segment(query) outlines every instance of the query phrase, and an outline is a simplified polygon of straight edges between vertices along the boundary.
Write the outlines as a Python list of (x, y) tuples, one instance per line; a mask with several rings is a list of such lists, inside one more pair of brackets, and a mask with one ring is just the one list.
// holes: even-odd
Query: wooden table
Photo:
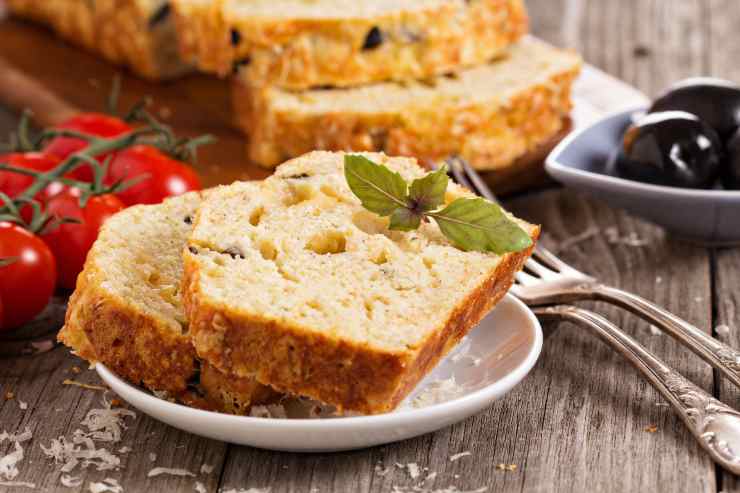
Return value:
[[(598, 341), (571, 325), (546, 327), (547, 338), (541, 360), (523, 384), (486, 411), (446, 430), (404, 442), (352, 453), (307, 455), (267, 452), (198, 438), (140, 415), (132, 421), (118, 447), (131, 447), (118, 472), (81, 471), (85, 492), (89, 482), (112, 476), (128, 491), (193, 491), (196, 479), (209, 490), (271, 486), (273, 492), (391, 492), (417, 484), (399, 468), (383, 476), (375, 468), (414, 462), (439, 474), (427, 487), (442, 489), (453, 485), (462, 491), (488, 487), (488, 491), (650, 491), (693, 492), (740, 491), (736, 478), (716, 468), (657, 394), (619, 357)], [(655, 227), (575, 193), (555, 188), (517, 197), (507, 205), (520, 216), (543, 225), (550, 245), (594, 227), (601, 232), (561, 252), (564, 259), (604, 280), (654, 300), (707, 331), (724, 323), (732, 329), (714, 335), (740, 348), (740, 249), (709, 249), (681, 243)], [(670, 82), (689, 75), (710, 74), (740, 80), (739, 6), (735, 0), (529, 0), (535, 33), (558, 44), (576, 47), (590, 62), (653, 95)], [(18, 480), (34, 482), (39, 491), (72, 491), (60, 485), (60, 471), (49, 463), (39, 447), (60, 435), (70, 436), (90, 408), (99, 406), (101, 392), (61, 384), (67, 377), (96, 385), (98, 377), (64, 349), (59, 348), (41, 357), (0, 361), (0, 430), (33, 430)], [(719, 379), (714, 371), (668, 337), (653, 334), (647, 324), (613, 307), (594, 306), (696, 383), (732, 405), (740, 405), (740, 393)], [(154, 466), (185, 468), (197, 472), (203, 463), (215, 466), (213, 472), (196, 478), (158, 477), (147, 480), (147, 472)], [(640, 247), (608, 242), (607, 228), (615, 228), (621, 237), (633, 233), (650, 242)], [(0, 108), (0, 135), (14, 127), (16, 116)], [(450, 455), (468, 450), (473, 455), (451, 462)], [(0, 444), (0, 455), (11, 452), (7, 442)], [(16, 395), (9, 401), (1, 397), (8, 390)], [(515, 464), (517, 468), (499, 468), (498, 464)], [(20, 400), (29, 403), (26, 410), (19, 409)], [(75, 365), (84, 369), (79, 375), (73, 372)], [(158, 454), (155, 462), (150, 461), (149, 452)]]

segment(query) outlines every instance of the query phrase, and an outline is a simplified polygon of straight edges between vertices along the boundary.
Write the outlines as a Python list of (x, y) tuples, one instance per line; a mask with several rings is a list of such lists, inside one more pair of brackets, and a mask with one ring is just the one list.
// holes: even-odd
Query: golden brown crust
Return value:
[[(272, 167), (287, 159), (313, 150), (380, 151), (390, 155), (413, 156), (423, 162), (438, 162), (454, 155), (464, 158), (478, 170), (502, 170), (551, 139), (561, 131), (564, 120), (572, 109), (571, 91), (572, 85), (580, 70), (580, 65), (574, 65), (567, 70), (553, 75), (549, 80), (531, 86), (517, 94), (502, 106), (498, 100), (465, 106), (454, 104), (440, 104), (431, 109), (423, 108), (400, 115), (396, 113), (354, 113), (350, 112), (304, 113), (277, 110), (273, 105), (270, 92), (247, 87), (241, 80), (235, 78), (233, 94), (235, 111), (239, 125), (249, 137), (247, 151), (251, 160), (262, 166)], [(461, 135), (459, 122), (465, 122), (465, 132)], [(431, 113), (434, 121), (427, 121)]]
[(177, 36), (173, 22), (165, 15), (160, 22), (152, 22), (152, 18), (165, 5), (157, 1), (150, 2), (151, 9), (142, 8), (142, 2), (131, 0), (98, 0), (94, 2), (57, 0), (41, 2), (34, 0), (8, 0), (8, 7), (13, 14), (51, 26), (60, 37), (98, 54), (113, 63), (129, 67), (140, 76), (150, 79), (171, 78), (186, 72), (189, 67), (179, 58)]
[(200, 385), (205, 397), (205, 407), (233, 414), (242, 415), (248, 412), (252, 404), (263, 404), (279, 400), (283, 396), (275, 391), (270, 387), (262, 385), (252, 378), (238, 378), (233, 375), (222, 372), (207, 362), (202, 361), (200, 371)]
[[(98, 240), (90, 251), (82, 273), (78, 276), (76, 288), (69, 301), (64, 326), (58, 336), (59, 340), (74, 350), (77, 355), (91, 362), (101, 362), (119, 376), (136, 385), (141, 385), (153, 391), (165, 391), (169, 397), (192, 406), (234, 413), (245, 413), (251, 405), (273, 397), (272, 391), (258, 384), (252, 379), (243, 379), (221, 373), (208, 366), (199, 372), (200, 364), (185, 328), (181, 324), (182, 317), (169, 317), (150, 309), (157, 300), (150, 298), (135, 300), (133, 296), (112, 286), (111, 274), (122, 261), (123, 253), (111, 248), (137, 251), (134, 244), (119, 244), (125, 232), (119, 232), (117, 228), (126, 227), (130, 222), (145, 223), (150, 219), (162, 221), (175, 214), (179, 228), (183, 211), (192, 210), (200, 203), (199, 195), (194, 193), (171, 200), (156, 206), (138, 206), (128, 209), (106, 223)], [(168, 234), (154, 224), (150, 235)], [(179, 247), (169, 255), (169, 259), (179, 259)], [(120, 233), (116, 247), (111, 247), (111, 237), (115, 237)], [(162, 268), (171, 267), (162, 259)], [(137, 241), (147, 241), (146, 237), (139, 236)]]
[[(346, 87), (388, 80), (422, 79), (486, 62), (497, 56), (528, 31), (528, 17), (523, 0), (479, 0), (475, 2), (446, 2), (428, 8), (409, 11), (400, 10), (372, 17), (350, 16), (344, 19), (329, 16), (315, 19), (259, 18), (230, 18), (218, 2), (210, 3), (175, 0), (174, 4), (183, 58), (197, 64), (200, 69), (225, 75), (231, 74), (235, 66), (241, 66), (242, 75), (255, 85), (274, 85), (293, 90), (326, 85)], [(362, 48), (369, 33), (373, 28), (382, 33), (382, 43), (372, 49)]]
[[(190, 327), (193, 343), (200, 357), (223, 371), (241, 376), (254, 376), (256, 380), (283, 392), (299, 394), (336, 405), (342, 409), (375, 415), (392, 410), (459, 340), (482, 319), (509, 289), (517, 272), (531, 253), (531, 249), (505, 257), (492, 275), (455, 308), (448, 320), (417, 348), (395, 353), (368, 346), (336, 339), (324, 334), (307, 332), (299, 327), (244, 315), (210, 300), (199, 289), (197, 262), (190, 252), (184, 251), (185, 269), (183, 293), (185, 310), (191, 321)], [(539, 234), (538, 227), (533, 233), (535, 240)]]
[(111, 295), (101, 287), (100, 275), (93, 259), (89, 259), (83, 273), (79, 276), (76, 289), (69, 303), (64, 327), (59, 336), (60, 341), (75, 349), (78, 355), (88, 360), (102, 362), (118, 375), (135, 384), (142, 384), (151, 389), (165, 391), (176, 396), (187, 390), (187, 382), (195, 373), (196, 367), (195, 352), (188, 337), (161, 329), (156, 321), (145, 315), (118, 297)]

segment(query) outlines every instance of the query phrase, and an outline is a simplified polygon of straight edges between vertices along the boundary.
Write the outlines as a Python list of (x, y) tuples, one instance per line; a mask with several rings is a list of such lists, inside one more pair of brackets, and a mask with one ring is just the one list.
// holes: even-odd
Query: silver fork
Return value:
[[(578, 307), (561, 305), (572, 301), (594, 299), (609, 301), (626, 308), (659, 326), (685, 344), (700, 356), (721, 370), (736, 384), (740, 381), (736, 369), (740, 359), (737, 352), (707, 336), (695, 327), (646, 300), (621, 290), (603, 285), (593, 278), (569, 266), (543, 247), (536, 246), (532, 258), (525, 265), (534, 274), (520, 273), (511, 292), (531, 306), (535, 306), (534, 313), (542, 320), (570, 321), (590, 330), (626, 358), (667, 400), (705, 451), (722, 467), (736, 474), (740, 474), (740, 413), (716, 399), (679, 374), (602, 316)], [(457, 159), (448, 161), (455, 181), (492, 201), (498, 201), (490, 189), (476, 172), (464, 161)], [(724, 362), (733, 357), (734, 367)], [(732, 356), (721, 357), (724, 353)]]
[[(524, 264), (529, 273), (521, 272), (517, 274), (516, 281), (510, 292), (530, 306), (542, 306), (571, 303), (576, 301), (593, 300), (605, 301), (626, 309), (646, 320), (669, 334), (719, 371), (734, 384), (740, 388), (740, 352), (712, 337), (686, 321), (651, 302), (641, 297), (614, 287), (606, 285), (568, 265), (544, 247), (537, 245), (531, 258)], [(455, 181), (491, 201), (498, 202), (494, 194), (476, 171), (464, 160), (454, 158), (447, 161)]]
[(740, 474), (740, 458), (736, 451), (740, 452), (740, 413), (716, 399), (695, 385), (671, 368), (602, 316), (576, 306), (561, 306), (535, 308), (534, 312), (541, 320), (570, 321), (590, 330), (627, 359), (653, 386), (670, 404), (705, 451), (711, 456), (714, 461), (735, 474)]

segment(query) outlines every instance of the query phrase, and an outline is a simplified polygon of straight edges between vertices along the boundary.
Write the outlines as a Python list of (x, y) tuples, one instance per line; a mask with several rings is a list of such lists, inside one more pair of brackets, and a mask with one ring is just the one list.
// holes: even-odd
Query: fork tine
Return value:
[(553, 269), (557, 272), (576, 271), (544, 247), (538, 244), (533, 252), (532, 257), (541, 263)]
[(458, 158), (449, 158), (447, 162), (454, 179), (458, 184), (466, 188), (475, 193), (477, 192), (474, 186), (471, 182), (466, 176), (461, 166)]
[(531, 258), (525, 262), (525, 265), (529, 270), (538, 275), (545, 280), (557, 280), (559, 277), (558, 273), (550, 269), (546, 266), (542, 264)]
[[(453, 175), (455, 181), (481, 196), (495, 203), (500, 203), (495, 195), (479, 174), (465, 159), (455, 156), (447, 160)], [(550, 268), (554, 272), (539, 273), (535, 267), (531, 269), (545, 279), (547, 275), (551, 278), (558, 273), (563, 273), (568, 272), (576, 274), (582, 274), (565, 263), (547, 249), (538, 244), (533, 251), (532, 258), (539, 262), (538, 266), (542, 269)]]
[(474, 168), (465, 160), (459, 157), (455, 158), (462, 168), (469, 180), (474, 186), (474, 191), (485, 198), (495, 203), (500, 203), (490, 188)]
[(535, 277), (531, 275), (521, 271), (516, 274), (516, 280), (523, 286), (529, 286), (541, 282)]

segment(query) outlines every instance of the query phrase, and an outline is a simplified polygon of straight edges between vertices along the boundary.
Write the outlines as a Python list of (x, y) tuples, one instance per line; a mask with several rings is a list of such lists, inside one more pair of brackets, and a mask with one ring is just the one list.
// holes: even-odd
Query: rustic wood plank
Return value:
[[(740, 285), (740, 249), (718, 249), (714, 255), (714, 263), (715, 281), (713, 293), (713, 306), (715, 313), (715, 327), (724, 325), (729, 328), (728, 332), (723, 330), (715, 331), (715, 336), (736, 348), (740, 347), (740, 297), (738, 289)], [(737, 26), (740, 21), (740, 10), (732, 0), (710, 0), (710, 13), (705, 20), (711, 25), (709, 47), (706, 55), (709, 74), (734, 80), (740, 82), (740, 67), (736, 62), (740, 53), (740, 45), (730, 41), (736, 36)], [(737, 408), (740, 404), (740, 390), (722, 378), (717, 383), (719, 397), (729, 404)], [(720, 471), (719, 488), (726, 492), (740, 492), (740, 480), (731, 474)]]
[[(713, 300), (716, 316), (715, 337), (736, 348), (740, 347), (740, 292), (738, 288), (740, 284), (740, 249), (722, 249), (715, 252), (715, 262), (714, 266), (715, 278)], [(718, 382), (719, 397), (728, 404), (736, 408), (740, 405), (740, 390), (723, 378)], [(725, 473), (721, 477), (720, 488), (725, 492), (740, 492), (740, 480), (731, 474)]]
[[(119, 445), (143, 451), (129, 454), (125, 468), (113, 474), (92, 473), (85, 480), (97, 480), (109, 476), (120, 479), (127, 491), (192, 491), (194, 479), (146, 479), (149, 450), (158, 453), (157, 466), (184, 467), (196, 472), (203, 462), (217, 466), (213, 474), (199, 479), (213, 492), (218, 484), (224, 487), (272, 486), (272, 492), (390, 492), (394, 486), (414, 485), (406, 472), (396, 469), (381, 477), (374, 467), (413, 462), (438, 473), (437, 479), (426, 486), (440, 488), (454, 484), (464, 490), (488, 485), (490, 491), (718, 491), (738, 491), (738, 485), (725, 474), (716, 479), (713, 466), (673, 414), (631, 368), (599, 342), (572, 326), (564, 325), (559, 329), (550, 326), (542, 359), (525, 383), (485, 412), (446, 430), (405, 442), (353, 453), (309, 455), (272, 453), (241, 447), (227, 446), (191, 436), (139, 415)], [(554, 42), (579, 49), (589, 61), (653, 94), (675, 79), (704, 72), (738, 78), (733, 66), (740, 48), (729, 42), (740, 19), (740, 8), (731, 0), (687, 1), (529, 0), (535, 33)], [(511, 204), (518, 214), (544, 225), (553, 243), (592, 227), (617, 227), (621, 234), (633, 232), (652, 241), (646, 248), (609, 244), (602, 233), (562, 253), (567, 261), (608, 281), (654, 300), (705, 329), (713, 325), (709, 302), (712, 297), (709, 252), (664, 237), (658, 229), (572, 192), (557, 190), (522, 198)], [(29, 403), (28, 411), (21, 413), (15, 400), (0, 400), (0, 429), (31, 427), (36, 433), (18, 479), (35, 481), (47, 491), (70, 491), (61, 487), (37, 445), (60, 435), (69, 435), (90, 408), (99, 406), (100, 393), (58, 385), (78, 361), (59, 348), (46, 356), (0, 363), (0, 385), (18, 389), (18, 398)], [(712, 389), (713, 381), (710, 369), (666, 336), (652, 335), (645, 324), (617, 309), (595, 306), (702, 387)], [(740, 303), (737, 293), (740, 259), (737, 249), (717, 252), (714, 297), (720, 321), (736, 328)], [(78, 81), (63, 87), (73, 98), (88, 81)], [(468, 450), (474, 455), (452, 463), (447, 459), (451, 454)], [(737, 391), (722, 387), (722, 396), (737, 404)], [(517, 470), (509, 473), (495, 468), (498, 463), (517, 464)], [(724, 338), (740, 348), (740, 337), (735, 330)], [(0, 136), (9, 119), (0, 109)], [(94, 374), (84, 371), (78, 378), (96, 382)], [(148, 89), (133, 80), (136, 94), (144, 94)], [(208, 115), (193, 124), (207, 129)], [(651, 424), (658, 427), (656, 434), (643, 431)], [(65, 67), (61, 59), (51, 70)], [(191, 95), (174, 93), (173, 100)]]

